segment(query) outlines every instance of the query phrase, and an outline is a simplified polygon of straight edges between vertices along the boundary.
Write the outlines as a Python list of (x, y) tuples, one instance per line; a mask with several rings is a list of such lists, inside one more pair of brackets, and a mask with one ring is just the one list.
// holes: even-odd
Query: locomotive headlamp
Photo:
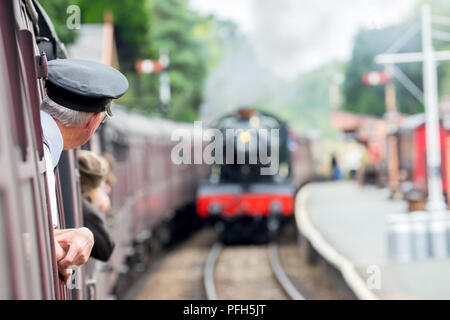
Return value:
[(251, 136), (249, 132), (248, 131), (244, 131), (240, 134), (239, 138), (243, 143), (247, 143), (250, 142), (251, 138)]

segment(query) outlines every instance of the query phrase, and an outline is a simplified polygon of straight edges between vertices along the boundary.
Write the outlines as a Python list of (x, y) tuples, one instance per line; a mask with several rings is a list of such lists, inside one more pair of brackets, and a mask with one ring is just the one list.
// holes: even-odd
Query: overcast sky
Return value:
[(233, 20), (249, 38), (259, 61), (277, 75), (287, 79), (294, 79), (301, 71), (309, 70), (333, 59), (348, 59), (351, 55), (353, 39), (359, 27), (377, 28), (398, 22), (409, 16), (418, 0), (190, 0), (192, 8), (206, 14), (212, 13), (221, 18)]

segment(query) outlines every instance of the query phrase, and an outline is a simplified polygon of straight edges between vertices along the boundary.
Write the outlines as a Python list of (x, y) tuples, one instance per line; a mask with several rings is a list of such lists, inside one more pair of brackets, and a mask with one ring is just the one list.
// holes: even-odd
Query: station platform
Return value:
[(407, 203), (402, 200), (391, 200), (389, 190), (368, 186), (360, 186), (353, 182), (347, 181), (312, 183), (301, 189), (296, 198), (296, 222), (303, 237), (306, 238), (315, 251), (337, 269), (357, 297), (361, 299), (450, 299), (450, 259), (432, 259), (408, 263), (399, 263), (388, 260), (388, 252), (385, 215), (392, 213), (407, 212)]

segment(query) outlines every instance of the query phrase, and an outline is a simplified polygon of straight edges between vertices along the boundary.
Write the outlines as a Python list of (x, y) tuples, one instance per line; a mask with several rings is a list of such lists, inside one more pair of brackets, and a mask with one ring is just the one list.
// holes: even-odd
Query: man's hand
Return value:
[(94, 238), (92, 233), (89, 229), (85, 228), (79, 228), (77, 229), (72, 229), (54, 230), (55, 239), (56, 241), (66, 253), (62, 259), (58, 261), (58, 266), (60, 270), (68, 269), (70, 266), (74, 265), (79, 266), (84, 264), (88, 261), (94, 242)]
[(56, 259), (58, 262), (65, 257), (66, 253), (59, 243), (58, 243), (55, 238), (55, 249)]
[(69, 280), (72, 275), (72, 269), (65, 269), (58, 267), (59, 275), (60, 280), (62, 283), (67, 285), (67, 281)]
[[(58, 266), (59, 275), (60, 279), (65, 284), (70, 277), (72, 273), (72, 271), (73, 270), (69, 269), (62, 268)], [(58, 262), (64, 258), (66, 254), (66, 251), (61, 247), (59, 243), (55, 240), (55, 248), (56, 258), (57, 262)]]

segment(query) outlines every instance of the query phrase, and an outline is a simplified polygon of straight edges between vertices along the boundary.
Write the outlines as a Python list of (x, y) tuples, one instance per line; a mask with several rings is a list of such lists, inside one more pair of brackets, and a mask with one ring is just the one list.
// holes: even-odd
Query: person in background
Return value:
[(332, 171), (332, 176), (333, 180), (340, 180), (342, 177), (342, 173), (340, 167), (339, 167), (337, 159), (335, 155), (332, 155), (331, 161)]
[(352, 144), (350, 150), (349, 149), (345, 155), (346, 168), (347, 167), (349, 171), (350, 179), (355, 179), (357, 175), (357, 172), (360, 171), (362, 158), (364, 154), (364, 149), (361, 145), (357, 144)]
[(93, 232), (94, 240), (94, 244), (91, 255), (94, 258), (103, 261), (108, 261), (114, 249), (114, 243), (108, 231), (97, 207), (92, 202), (92, 197), (96, 196), (96, 192), (101, 189), (101, 185), (104, 181), (108, 172), (108, 162), (103, 158), (95, 154), (94, 152), (85, 150), (77, 150), (77, 157), (79, 166), (81, 187), (83, 194), (83, 216), (85, 226)]
[(112, 188), (116, 181), (116, 179), (112, 171), (114, 167), (115, 163), (114, 157), (107, 153), (103, 154), (103, 158), (107, 161), (107, 165), (108, 171), (104, 180), (101, 185), (101, 187), (96, 190), (95, 194), (93, 194), (91, 198), (94, 205), (103, 213), (108, 213), (111, 208), (111, 201), (110, 196), (112, 192)]
[(54, 170), (58, 163), (62, 151), (76, 148), (86, 143), (97, 129), (100, 123), (112, 116), (110, 105), (111, 101), (123, 95), (128, 89), (128, 81), (120, 72), (113, 68), (97, 62), (75, 59), (57, 59), (48, 62), (48, 79), (46, 83), (46, 96), (41, 104), (41, 124), (42, 128), (48, 193), (50, 198), (50, 207), (54, 232), (55, 252), (61, 277), (66, 281), (71, 275), (70, 267), (83, 265), (87, 262), (94, 244), (94, 236), (88, 228), (60, 229), (59, 215), (56, 197)]
[(105, 180), (103, 180), (103, 181), (99, 187), (94, 190), (90, 193), (90, 201), (99, 211), (103, 213), (107, 213), (111, 208), (111, 203), (110, 198), (108, 194), (105, 189)]

